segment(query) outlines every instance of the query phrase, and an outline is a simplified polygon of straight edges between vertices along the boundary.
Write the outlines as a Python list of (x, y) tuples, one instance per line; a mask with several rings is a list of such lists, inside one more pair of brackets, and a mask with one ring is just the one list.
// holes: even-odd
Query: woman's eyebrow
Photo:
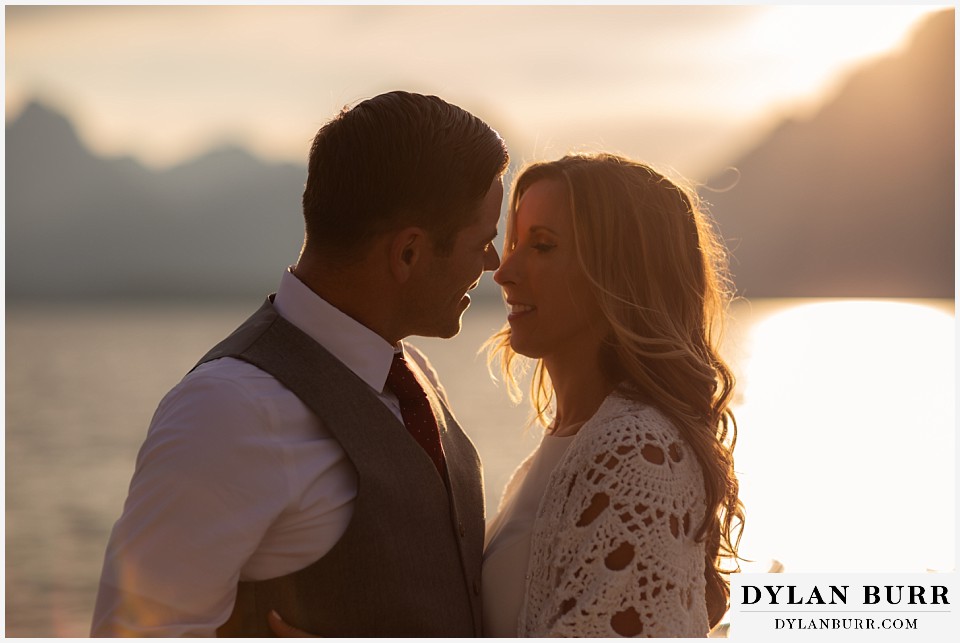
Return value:
[(529, 228), (529, 232), (533, 233), (540, 231), (545, 231), (557, 236), (560, 236), (555, 230), (547, 226), (538, 224), (539, 225), (534, 225)]

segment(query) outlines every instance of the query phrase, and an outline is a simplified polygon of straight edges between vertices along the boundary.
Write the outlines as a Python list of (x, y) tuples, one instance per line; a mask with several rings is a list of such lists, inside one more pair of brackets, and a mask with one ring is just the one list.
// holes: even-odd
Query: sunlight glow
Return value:
[(894, 50), (906, 42), (911, 31), (905, 27), (914, 24), (920, 17), (937, 8), (929, 6), (804, 6), (770, 6), (752, 24), (744, 38), (752, 45), (769, 53), (770, 62), (778, 66), (775, 83), (783, 94), (801, 98), (812, 98), (824, 90), (825, 79), (833, 78), (836, 83), (844, 72), (864, 60)]
[(755, 327), (740, 381), (744, 401), (736, 411), (740, 430), (736, 459), (747, 516), (742, 552), (747, 558), (781, 560), (789, 571), (946, 571), (954, 569), (955, 340), (953, 311), (912, 303), (872, 301), (834, 301), (797, 306), (767, 318)]
[(303, 163), (311, 138), (321, 124), (345, 104), (397, 87), (441, 95), (495, 123), (519, 158), (543, 151), (553, 155), (584, 146), (608, 148), (669, 164), (686, 174), (730, 161), (730, 154), (794, 106), (810, 107), (845, 69), (902, 41), (921, 17), (944, 6), (330, 6), (181, 6), (9, 7), (6, 14), (6, 107), (9, 121), (29, 98), (39, 97), (72, 118), (84, 142), (101, 155), (131, 154), (154, 167), (167, 167), (227, 141), (242, 144), (266, 159)]

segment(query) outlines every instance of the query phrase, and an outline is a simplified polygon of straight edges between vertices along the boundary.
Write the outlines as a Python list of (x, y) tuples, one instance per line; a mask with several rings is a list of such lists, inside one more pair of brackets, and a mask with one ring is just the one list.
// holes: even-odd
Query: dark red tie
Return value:
[(446, 479), (447, 475), (437, 422), (425, 393), (423, 389), (404, 359), (402, 353), (395, 353), (386, 383), (398, 398), (403, 421), (407, 429), (433, 461), (442, 478)]

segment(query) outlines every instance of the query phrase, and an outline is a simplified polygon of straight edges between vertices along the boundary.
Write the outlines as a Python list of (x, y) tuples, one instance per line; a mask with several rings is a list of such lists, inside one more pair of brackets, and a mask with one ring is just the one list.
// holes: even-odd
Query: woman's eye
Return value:
[(539, 252), (546, 252), (556, 247), (554, 244), (545, 243), (541, 242), (542, 243), (533, 244), (532, 247)]

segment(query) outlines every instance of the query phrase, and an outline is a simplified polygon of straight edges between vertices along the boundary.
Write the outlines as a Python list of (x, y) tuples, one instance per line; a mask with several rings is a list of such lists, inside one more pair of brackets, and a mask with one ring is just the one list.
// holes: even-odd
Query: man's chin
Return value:
[(464, 295), (456, 305), (456, 309), (447, 309), (447, 314), (442, 314), (431, 320), (430, 327), (411, 334), (423, 337), (432, 337), (444, 339), (449, 339), (454, 337), (460, 333), (462, 326), (462, 318), (470, 304), (471, 300), (469, 295)]
[(459, 315), (454, 322), (448, 325), (445, 325), (436, 336), (443, 339), (449, 339), (458, 335), (462, 327), (462, 321)]
[(435, 320), (435, 323), (429, 328), (424, 328), (416, 332), (411, 333), (412, 335), (444, 339), (449, 339), (454, 337), (460, 333), (462, 324), (461, 319), (462, 311), (459, 315), (453, 316), (448, 320)]
[(459, 310), (455, 315), (451, 315), (450, 323), (445, 323), (436, 336), (445, 339), (449, 339), (457, 335), (461, 331), (462, 325), (462, 318), (471, 302), (471, 298), (469, 294), (465, 294), (461, 299), (458, 306)]

